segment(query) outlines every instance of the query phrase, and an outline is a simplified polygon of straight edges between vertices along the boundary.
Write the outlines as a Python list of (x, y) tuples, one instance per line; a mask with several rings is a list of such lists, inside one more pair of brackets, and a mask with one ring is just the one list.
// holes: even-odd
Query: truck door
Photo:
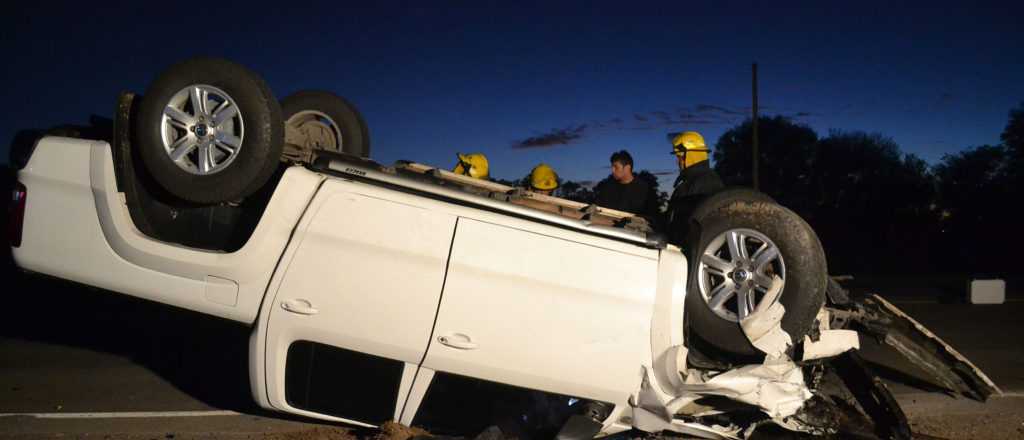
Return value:
[(267, 332), (266, 359), (267, 396), (272, 407), (298, 414), (325, 416), (372, 425), (396, 418), (415, 373), (425, 354), (437, 310), (456, 221), (455, 216), (373, 196), (378, 189), (340, 180), (327, 180), (310, 206), (280, 265), (285, 271), (277, 288), (271, 285)]
[[(655, 293), (657, 253), (629, 253), (571, 240), (574, 232), (544, 234), (460, 217), (450, 257), (449, 267), (434, 334), (420, 373), (434, 371), (552, 393), (619, 404), (625, 403), (629, 394), (639, 386), (642, 360), (650, 353), (650, 325)], [(429, 389), (421, 403), (411, 397), (405, 414), (429, 415), (432, 411)]]

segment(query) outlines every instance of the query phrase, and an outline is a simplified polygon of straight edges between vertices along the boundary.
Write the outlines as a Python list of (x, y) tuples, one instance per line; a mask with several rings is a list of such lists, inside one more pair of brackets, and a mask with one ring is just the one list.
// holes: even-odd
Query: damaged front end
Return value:
[[(753, 314), (750, 321), (739, 323), (752, 344), (766, 355), (761, 364), (709, 364), (699, 350), (681, 344), (670, 348), (653, 367), (645, 367), (641, 388), (631, 401), (632, 416), (624, 418), (633, 428), (649, 432), (670, 431), (700, 438), (719, 439), (740, 439), (749, 437), (762, 426), (773, 425), (786, 430), (816, 435), (855, 438), (910, 439), (911, 435), (909, 424), (895, 397), (858, 352), (862, 337), (871, 338), (887, 346), (931, 376), (932, 381), (948, 393), (982, 401), (1001, 391), (981, 370), (930, 331), (878, 295), (853, 297), (834, 280), (829, 280), (826, 305), (819, 311), (815, 328), (800, 341), (793, 341), (778, 323), (785, 311), (779, 303)], [(777, 283), (769, 294), (777, 294), (782, 285)]]

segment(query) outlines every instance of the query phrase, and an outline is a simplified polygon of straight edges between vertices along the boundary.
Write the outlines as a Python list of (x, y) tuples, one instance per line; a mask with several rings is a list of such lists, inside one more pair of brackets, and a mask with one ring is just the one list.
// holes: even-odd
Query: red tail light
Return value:
[(27, 194), (25, 186), (19, 182), (16, 182), (15, 187), (12, 192), (11, 204), (9, 208), (10, 214), (8, 228), (10, 245), (13, 247), (19, 247), (21, 243)]

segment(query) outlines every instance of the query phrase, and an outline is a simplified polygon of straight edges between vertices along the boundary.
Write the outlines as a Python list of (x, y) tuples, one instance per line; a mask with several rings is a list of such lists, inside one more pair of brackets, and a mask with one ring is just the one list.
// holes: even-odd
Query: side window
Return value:
[[(308, 341), (294, 341), (288, 349), (285, 378), (286, 400), (293, 407), (322, 414), (346, 418), (372, 424), (380, 424), (393, 418), (398, 392), (403, 363), (398, 361)], [(338, 398), (346, 395), (360, 397), (356, 398)]]
[[(581, 414), (593, 407), (593, 402), (573, 397), (527, 389), (438, 371), (434, 377), (413, 420), (413, 426), (422, 427), (435, 434), (460, 435), (471, 437), (491, 427), (497, 427), (507, 436), (522, 438), (554, 438), (571, 416)], [(610, 410), (613, 406), (604, 402), (601, 407)]]

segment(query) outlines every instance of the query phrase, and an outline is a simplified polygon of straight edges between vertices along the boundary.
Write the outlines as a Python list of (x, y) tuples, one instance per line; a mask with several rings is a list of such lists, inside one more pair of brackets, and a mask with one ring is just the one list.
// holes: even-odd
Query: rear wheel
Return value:
[(186, 201), (207, 204), (239, 200), (259, 189), (269, 178), (278, 165), (284, 133), (279, 105), (263, 80), (257, 75), (242, 66), (226, 60), (211, 58), (194, 58), (174, 65), (162, 72), (150, 86), (141, 101), (134, 127), (136, 145), (147, 170), (158, 183), (171, 194)]
[(741, 320), (757, 318), (755, 311), (762, 301), (772, 300), (765, 295), (776, 275), (784, 282), (781, 294), (776, 299), (786, 308), (781, 325), (796, 344), (809, 331), (818, 311), (824, 303), (827, 278), (826, 262), (824, 252), (814, 231), (795, 213), (774, 203), (759, 201), (733, 201), (703, 218), (700, 239), (691, 253), (691, 278), (686, 306), (691, 332), (719, 350), (742, 357), (762, 354), (748, 341), (739, 324)]
[(362, 116), (354, 106), (346, 100), (330, 92), (311, 90), (297, 92), (283, 99), (281, 103), (285, 127), (285, 157), (292, 160), (305, 161), (316, 151), (327, 151), (369, 157), (370, 150), (368, 129)]

